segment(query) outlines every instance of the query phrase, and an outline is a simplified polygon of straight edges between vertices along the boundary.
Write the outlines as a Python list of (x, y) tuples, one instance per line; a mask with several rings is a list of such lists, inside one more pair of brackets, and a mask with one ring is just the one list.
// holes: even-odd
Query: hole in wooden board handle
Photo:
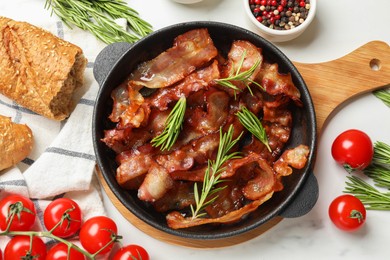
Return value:
[(371, 58), (370, 64), (369, 62), (370, 68), (374, 71), (379, 71), (381, 68), (381, 61), (378, 59), (377, 58), (373, 58), (372, 60)]

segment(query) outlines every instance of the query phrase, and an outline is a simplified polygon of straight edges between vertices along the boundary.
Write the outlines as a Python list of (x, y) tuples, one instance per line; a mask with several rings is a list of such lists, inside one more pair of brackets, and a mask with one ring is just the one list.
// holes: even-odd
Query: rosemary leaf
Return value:
[[(45, 9), (52, 9), (52, 13), (54, 13), (70, 28), (74, 26), (92, 33), (95, 37), (108, 44), (116, 42), (127, 42), (132, 43), (138, 40), (142, 37), (152, 32), (152, 26), (148, 23), (139, 17), (138, 13), (133, 9), (127, 6), (126, 2), (122, 0), (96, 0), (92, 1), (86, 0), (46, 0), (45, 5)], [(127, 21), (130, 31), (125, 30), (114, 21), (114, 19), (123, 18)]]
[(347, 176), (348, 180), (346, 183), (346, 187), (344, 192), (349, 193), (360, 199), (367, 209), (372, 210), (390, 210), (390, 192), (382, 192), (378, 190), (369, 184), (358, 177), (354, 176)]
[(270, 152), (272, 152), (271, 148), (270, 148), (266, 132), (260, 121), (257, 116), (250, 111), (244, 106), (243, 106), (240, 111), (236, 113), (242, 125), (257, 138), (265, 145)]
[(162, 133), (151, 140), (152, 145), (156, 147), (160, 146), (160, 148), (162, 151), (171, 149), (178, 137), (182, 128), (182, 125), (184, 118), (186, 107), (186, 99), (183, 95), (175, 105), (170, 113), (167, 118), (165, 123), (165, 127)]
[(390, 89), (382, 89), (374, 91), (372, 93), (385, 104), (390, 107), (390, 91), (389, 91)]
[(216, 83), (224, 87), (230, 88), (234, 90), (235, 91), (241, 91), (234, 83), (234, 81), (238, 81), (243, 83), (247, 87), (252, 95), (252, 91), (249, 85), (250, 83), (254, 84), (264, 90), (262, 86), (257, 82), (250, 79), (250, 78), (260, 64), (261, 60), (257, 60), (249, 70), (240, 73), (244, 60), (245, 60), (246, 52), (244, 52), (237, 69), (236, 72), (232, 72), (229, 77), (221, 79), (215, 79)]
[(233, 152), (228, 154), (230, 150), (234, 147), (241, 137), (242, 133), (234, 140), (233, 139), (234, 128), (231, 124), (227, 132), (223, 134), (220, 128), (220, 142), (216, 158), (214, 161), (208, 160), (208, 166), (205, 172), (202, 186), (201, 190), (201, 194), (199, 194), (197, 183), (194, 184), (195, 207), (192, 205), (190, 206), (193, 219), (199, 218), (205, 215), (207, 213), (202, 212), (206, 207), (217, 199), (218, 195), (212, 196), (225, 188), (225, 186), (215, 188), (215, 186), (223, 181), (219, 179), (221, 178), (221, 173), (224, 169), (222, 166), (225, 162), (231, 159), (240, 158), (239, 152)]

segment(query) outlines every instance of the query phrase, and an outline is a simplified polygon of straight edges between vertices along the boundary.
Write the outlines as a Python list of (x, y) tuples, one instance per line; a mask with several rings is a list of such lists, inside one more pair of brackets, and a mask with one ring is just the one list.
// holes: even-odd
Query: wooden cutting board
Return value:
[[(373, 41), (364, 45), (343, 57), (332, 61), (322, 63), (312, 64), (293, 62), (303, 77), (308, 87), (312, 97), (317, 117), (318, 132), (320, 132), (327, 120), (350, 99), (362, 94), (384, 87), (390, 83), (390, 48), (388, 44), (380, 41)], [(244, 242), (260, 235), (270, 229), (281, 221), (282, 217), (276, 217), (257, 228), (241, 235), (229, 238), (217, 240), (198, 240), (181, 238), (165, 233), (150, 226), (140, 220), (127, 210), (121, 202), (116, 197), (110, 189), (104, 179), (98, 167), (96, 167), (98, 177), (105, 191), (114, 205), (127, 220), (139, 229), (154, 238), (165, 242), (188, 247), (197, 248), (212, 248), (230, 246)]]

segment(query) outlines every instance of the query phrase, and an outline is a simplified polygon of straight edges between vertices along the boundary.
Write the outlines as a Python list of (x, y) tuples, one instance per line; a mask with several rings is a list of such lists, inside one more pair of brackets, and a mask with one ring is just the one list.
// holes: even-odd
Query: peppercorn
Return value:
[(248, 0), (249, 5), (250, 3), (250, 8), (255, 18), (263, 25), (268, 27), (272, 29), (281, 30), (287, 30), (292, 29), (298, 26), (304, 22), (310, 10), (310, 0)]

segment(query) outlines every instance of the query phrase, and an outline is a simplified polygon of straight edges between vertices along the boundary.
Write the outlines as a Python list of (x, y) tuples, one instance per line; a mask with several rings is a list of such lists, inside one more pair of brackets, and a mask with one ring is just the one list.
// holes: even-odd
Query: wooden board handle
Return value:
[(318, 129), (320, 132), (328, 117), (343, 103), (349, 99), (361, 94), (378, 89), (390, 83), (390, 48), (387, 43), (379, 41), (373, 41), (368, 43), (348, 54), (338, 59), (332, 61), (314, 64), (293, 62), (303, 77), (308, 87), (312, 97), (316, 113)]

